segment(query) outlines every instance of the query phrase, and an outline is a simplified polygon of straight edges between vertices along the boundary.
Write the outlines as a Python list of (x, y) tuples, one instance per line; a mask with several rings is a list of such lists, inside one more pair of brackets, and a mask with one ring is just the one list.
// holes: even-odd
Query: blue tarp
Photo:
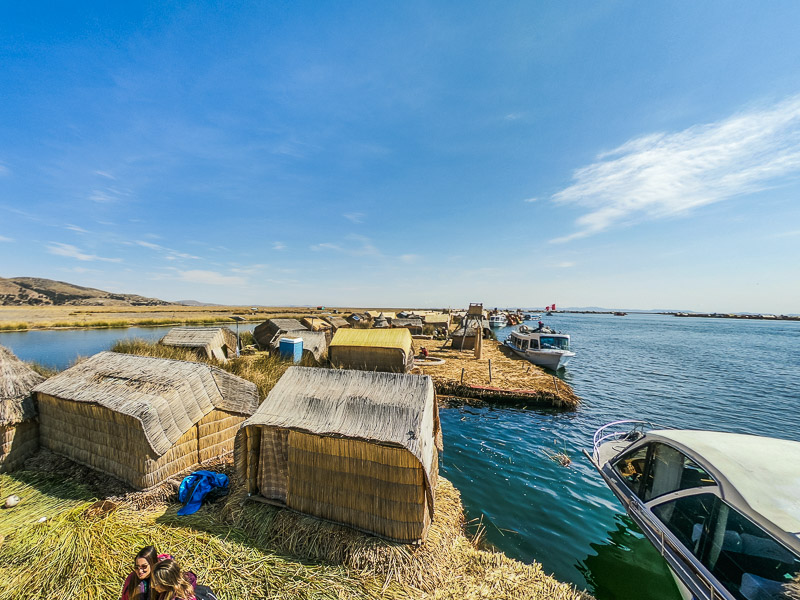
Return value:
[(216, 488), (227, 490), (229, 483), (228, 477), (226, 475), (209, 471), (202, 470), (194, 472), (182, 480), (179, 490), (178, 499), (185, 505), (176, 513), (179, 515), (189, 515), (198, 511), (207, 494)]

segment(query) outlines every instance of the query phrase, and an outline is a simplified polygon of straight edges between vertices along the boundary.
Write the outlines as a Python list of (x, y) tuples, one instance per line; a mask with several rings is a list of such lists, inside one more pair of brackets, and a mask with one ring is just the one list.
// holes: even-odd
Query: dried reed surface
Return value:
[[(209, 359), (202, 359), (189, 349), (165, 346), (138, 339), (119, 341), (110, 349), (115, 352), (199, 362), (211, 364), (256, 384), (259, 396), (262, 401), (288, 368), (293, 366), (291, 362), (283, 360), (278, 357), (263, 352), (251, 355), (245, 355), (222, 363)], [(306, 355), (299, 364), (303, 366), (315, 366), (314, 358)]]
[[(441, 349), (442, 342), (435, 341), (425, 346), (433, 357), (446, 359), (445, 364), (417, 367), (421, 373), (431, 375), (436, 385), (437, 393), (444, 395), (480, 397), (480, 393), (470, 389), (466, 386), (485, 386), (499, 388), (506, 393), (493, 393), (489, 391), (481, 395), (492, 400), (534, 404), (545, 404), (561, 408), (572, 409), (577, 407), (581, 401), (568, 384), (514, 354), (502, 345), (492, 341), (484, 340), (481, 360), (475, 359), (473, 351), (453, 349), (448, 341), (447, 348)], [(533, 391), (534, 394), (513, 394), (515, 390)], [(492, 380), (489, 382), (489, 358), (492, 364)], [(464, 370), (463, 385), (461, 385), (462, 367)]]
[(288, 510), (251, 502), (243, 503), (243, 489), (230, 498), (224, 511), (230, 521), (243, 530), (261, 547), (303, 558), (338, 565), (378, 576), (389, 586), (399, 584), (412, 591), (414, 597), (430, 599), (474, 599), (481, 598), (507, 599), (590, 600), (590, 596), (545, 574), (539, 564), (524, 564), (499, 553), (479, 549), (475, 541), (467, 539), (463, 533), (463, 513), (459, 492), (446, 480), (439, 476), (436, 494), (437, 500), (434, 520), (430, 527), (425, 542), (419, 545), (389, 543), (336, 524), (319, 520)]
[(33, 387), (44, 380), (44, 378), (20, 360), (6, 347), (0, 345), (0, 426), (8, 426), (36, 417), (36, 410), (31, 395), (31, 391)]
[[(80, 600), (95, 600), (118, 597), (123, 579), (130, 571), (132, 558), (141, 547), (155, 543), (160, 550), (170, 552), (180, 563), (197, 574), (200, 581), (211, 586), (224, 598), (247, 599), (251, 598), (294, 599), (329, 598), (333, 599), (404, 598), (413, 597), (408, 590), (397, 584), (386, 585), (383, 578), (337, 566), (307, 563), (262, 551), (256, 547), (244, 532), (222, 521), (211, 506), (189, 517), (176, 517), (176, 506), (138, 511), (87, 500), (87, 491), (77, 486), (40, 478), (33, 488), (18, 485), (10, 476), (0, 476), (0, 485), (5, 490), (19, 491), (26, 498), (12, 511), (0, 513), (5, 538), (0, 546), (0, 600), (53, 597)], [(38, 523), (39, 515), (49, 517), (44, 523)]]

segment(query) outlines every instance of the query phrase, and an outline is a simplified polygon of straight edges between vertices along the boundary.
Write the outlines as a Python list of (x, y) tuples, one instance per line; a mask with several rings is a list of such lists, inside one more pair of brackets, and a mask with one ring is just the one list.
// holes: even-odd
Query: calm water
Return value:
[[(446, 440), (440, 470), (461, 492), (467, 514), (484, 528), (486, 540), (509, 555), (524, 561), (538, 560), (559, 579), (572, 582), (594, 593), (598, 599), (677, 600), (677, 592), (662, 559), (630, 522), (618, 503), (580, 451), (589, 447), (594, 429), (611, 420), (639, 417), (669, 426), (713, 429), (769, 435), (800, 440), (800, 323), (667, 317), (658, 315), (557, 315), (544, 319), (547, 324), (572, 335), (572, 347), (578, 353), (562, 376), (584, 401), (576, 412), (466, 407), (442, 410), (441, 419)], [(123, 330), (38, 331), (0, 334), (0, 344), (10, 347), (19, 357), (59, 368), (66, 368), (78, 355), (87, 356), (110, 347), (116, 339), (134, 337), (157, 340), (167, 332), (166, 328), (139, 328)], [(562, 467), (545, 457), (545, 452), (566, 451), (573, 460), (571, 467)], [(500, 329), (498, 337), (504, 340), (510, 329)]]

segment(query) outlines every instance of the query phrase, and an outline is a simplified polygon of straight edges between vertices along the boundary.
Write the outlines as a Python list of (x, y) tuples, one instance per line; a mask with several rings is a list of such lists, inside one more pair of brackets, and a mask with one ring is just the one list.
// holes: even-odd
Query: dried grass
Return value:
[[(576, 408), (581, 401), (569, 385), (522, 358), (515, 355), (507, 348), (495, 342), (483, 340), (482, 359), (476, 359), (472, 350), (460, 350), (449, 347), (441, 349), (441, 341), (426, 345), (431, 357), (445, 359), (446, 363), (439, 365), (424, 365), (419, 367), (419, 372), (432, 376), (438, 393), (444, 395), (485, 398), (501, 402), (505, 400), (515, 403), (540, 404), (570, 409)], [(494, 393), (490, 390), (483, 393), (469, 386), (500, 388), (505, 393)], [(493, 367), (491, 381), (489, 377), (489, 359)], [(534, 393), (513, 394), (517, 390)], [(462, 385), (462, 368), (464, 371)]]

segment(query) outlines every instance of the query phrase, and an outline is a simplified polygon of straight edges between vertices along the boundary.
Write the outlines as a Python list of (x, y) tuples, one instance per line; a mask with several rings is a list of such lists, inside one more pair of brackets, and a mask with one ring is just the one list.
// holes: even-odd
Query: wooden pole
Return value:
[(461, 375), (461, 384), (463, 384), (464, 374), (465, 370), (466, 369), (462, 368)]
[(489, 373), (489, 383), (493, 382), (492, 381), (492, 364), (491, 359), (492, 358), (488, 359)]

